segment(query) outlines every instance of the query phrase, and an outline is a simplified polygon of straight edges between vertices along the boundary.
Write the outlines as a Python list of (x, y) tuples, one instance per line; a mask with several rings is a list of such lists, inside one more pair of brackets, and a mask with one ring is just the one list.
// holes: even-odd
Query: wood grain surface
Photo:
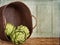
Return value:
[[(29, 40), (28, 38), (24, 44), (21, 45), (60, 45), (59, 41), (60, 39), (60, 38), (29, 38)], [(15, 45), (13, 44), (12, 43), (0, 40), (0, 45)]]

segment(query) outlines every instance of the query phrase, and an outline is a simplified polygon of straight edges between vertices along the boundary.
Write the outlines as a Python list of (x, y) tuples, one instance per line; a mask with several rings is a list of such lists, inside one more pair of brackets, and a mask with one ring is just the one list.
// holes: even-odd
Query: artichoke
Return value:
[(17, 30), (24, 31), (26, 34), (26, 38), (28, 38), (30, 34), (29, 29), (25, 26), (21, 25), (17, 27)]
[(23, 44), (21, 43), (25, 42), (26, 38), (25, 36), (26, 36), (25, 32), (20, 31), (16, 31), (16, 33), (15, 31), (11, 37), (12, 42), (16, 44)]
[(14, 29), (15, 31), (15, 26), (9, 23), (7, 23), (6, 26), (5, 33), (9, 36)]

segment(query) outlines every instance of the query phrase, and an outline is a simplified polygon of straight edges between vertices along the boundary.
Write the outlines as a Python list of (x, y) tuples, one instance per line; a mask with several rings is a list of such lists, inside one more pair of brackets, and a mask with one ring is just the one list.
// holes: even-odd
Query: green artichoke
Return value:
[(15, 26), (9, 23), (7, 23), (6, 26), (5, 33), (8, 35), (10, 35), (13, 30), (15, 30)]
[(21, 25), (17, 27), (17, 30), (24, 31), (26, 34), (26, 39), (30, 34), (29, 29), (25, 26)]
[(25, 42), (26, 38), (26, 36), (25, 32), (20, 31), (16, 31), (16, 33), (15, 31), (11, 37), (12, 42), (16, 44), (23, 44), (21, 43)]

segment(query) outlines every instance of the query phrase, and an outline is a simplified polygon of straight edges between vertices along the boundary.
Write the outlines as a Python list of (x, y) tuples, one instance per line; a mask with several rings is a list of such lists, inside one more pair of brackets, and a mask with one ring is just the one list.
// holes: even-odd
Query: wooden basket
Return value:
[[(30, 36), (29, 37), (31, 36), (33, 30), (32, 23), (32, 15), (29, 9), (24, 3), (20, 2), (13, 2), (9, 4), (4, 6), (0, 7), (0, 39), (7, 41), (11, 41), (7, 36), (5, 33), (5, 26), (6, 22), (8, 22), (14, 24), (15, 26), (24, 25), (28, 27), (30, 32)], [(33, 17), (34, 17), (34, 16), (33, 15)], [(36, 26), (36, 25), (35, 24), (35, 26)], [(35, 28), (35, 27), (34, 26), (34, 28)]]

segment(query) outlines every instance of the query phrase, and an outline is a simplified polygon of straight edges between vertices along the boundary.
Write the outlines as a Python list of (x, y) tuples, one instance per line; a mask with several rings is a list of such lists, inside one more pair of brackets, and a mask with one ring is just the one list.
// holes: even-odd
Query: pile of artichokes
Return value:
[(21, 43), (25, 42), (25, 40), (29, 37), (30, 33), (28, 27), (21, 25), (16, 27), (12, 24), (11, 23), (7, 23), (6, 26), (5, 32), (7, 36), (9, 36), (12, 42), (16, 44), (23, 44)]

